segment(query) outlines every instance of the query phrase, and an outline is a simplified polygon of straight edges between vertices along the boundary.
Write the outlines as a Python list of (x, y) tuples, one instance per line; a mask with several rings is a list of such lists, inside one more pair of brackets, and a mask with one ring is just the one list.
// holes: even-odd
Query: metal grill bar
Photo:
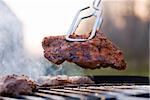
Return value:
[[(90, 92), (90, 90), (86, 90), (82, 91), (82, 89), (77, 89), (69, 88), (71, 89), (67, 88), (68, 89), (64, 88), (66, 89), (51, 89), (51, 90), (60, 92), (73, 93), (80, 95), (82, 95), (80, 94), (87, 96), (85, 97), (90, 96), (96, 98), (102, 99), (103, 98), (105, 100), (106, 96), (101, 93), (103, 92), (98, 91), (96, 92), (91, 90)], [(108, 98), (108, 97), (107, 96), (107, 98)]]
[(120, 85), (114, 86), (110, 85), (106, 86), (105, 84), (105, 86), (98, 84), (90, 84), (92, 85), (87, 84), (83, 85), (83, 84), (81, 85), (76, 85), (60, 86), (42, 87), (39, 88), (38, 91), (34, 92), (33, 94), (27, 95), (22, 95), (15, 97), (0, 97), (0, 100), (15, 100), (19, 99), (36, 100), (94, 100), (92, 99), (97, 100), (125, 100), (129, 99), (138, 100), (148, 100), (149, 97), (150, 99), (149, 92), (150, 86), (146, 85), (132, 85), (124, 86)]
[(7, 97), (1, 97), (0, 95), (0, 100), (11, 100), (9, 99), (13, 100), (17, 100), (19, 99)]
[(32, 96), (30, 95), (31, 96), (25, 95), (23, 95), (24, 98), (28, 100), (42, 100), (49, 99), (50, 100), (50, 99), (46, 97), (39, 96), (35, 95), (37, 96), (33, 95)]
[(43, 93), (57, 95), (67, 97), (71, 99), (71, 98), (74, 99), (84, 98), (85, 100), (86, 97), (81, 95), (77, 95), (70, 92), (71, 93), (67, 93), (58, 91), (44, 90), (39, 90), (40, 93)]
[(65, 97), (63, 97), (59, 95), (55, 95), (47, 93), (41, 92), (37, 92), (33, 94), (36, 96), (41, 97), (42, 97), (42, 98), (54, 100), (54, 99), (61, 100), (65, 100)]

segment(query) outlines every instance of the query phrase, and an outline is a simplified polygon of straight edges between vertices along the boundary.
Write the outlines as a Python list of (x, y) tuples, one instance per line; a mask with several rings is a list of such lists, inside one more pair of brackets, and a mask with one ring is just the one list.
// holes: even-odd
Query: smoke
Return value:
[(22, 32), (23, 28), (22, 29), (22, 24), (15, 15), (7, 6), (4, 2), (0, 0), (0, 75), (15, 74), (24, 74), (29, 76), (30, 77), (35, 78), (41, 75), (44, 75), (45, 71), (45, 70), (39, 59), (35, 59), (34, 57), (29, 56), (27, 52), (24, 50), (23, 45), (23, 36)]
[(71, 64), (66, 62), (59, 66), (59, 67), (55, 65), (48, 62), (44, 57), (40, 57), (38, 58), (28, 54), (28, 52), (26, 52), (23, 46), (23, 29), (22, 24), (18, 18), (15, 15), (8, 7), (4, 2), (0, 0), (0, 76), (3, 75), (14, 74), (21, 75), (23, 74), (28, 76), (34, 79), (36, 79), (40, 76), (45, 75), (65, 75), (63, 74), (72, 75), (82, 75), (83, 73), (83, 69), (79, 67), (74, 64)]

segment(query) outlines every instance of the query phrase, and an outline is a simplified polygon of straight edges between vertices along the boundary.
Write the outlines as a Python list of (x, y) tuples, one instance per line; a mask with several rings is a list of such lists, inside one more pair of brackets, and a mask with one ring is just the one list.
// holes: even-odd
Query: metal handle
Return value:
[[(81, 12), (90, 8), (92, 7), (89, 7), (89, 6), (79, 10), (76, 15), (74, 19), (68, 32), (66, 36), (65, 37), (67, 41), (72, 41), (81, 42), (89, 40), (93, 38), (96, 34), (96, 31), (98, 28), (99, 30), (103, 21), (102, 17), (101, 14), (102, 16), (102, 11), (100, 11), (99, 7), (101, 0), (94, 0), (93, 3), (92, 8), (95, 10), (92, 12), (93, 13), (86, 16), (84, 16), (80, 18), (78, 18)], [(70, 34), (71, 35), (74, 33), (81, 21), (83, 19), (91, 17), (91, 16), (95, 16), (96, 18), (94, 25), (92, 29), (92, 31), (90, 35), (87, 39), (81, 39), (77, 38), (79, 39), (70, 38)]]

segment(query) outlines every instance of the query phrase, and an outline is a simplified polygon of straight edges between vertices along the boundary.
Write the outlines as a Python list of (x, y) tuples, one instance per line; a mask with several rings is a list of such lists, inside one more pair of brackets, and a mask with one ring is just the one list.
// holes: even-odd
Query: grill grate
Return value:
[(32, 94), (28, 95), (20, 95), (16, 97), (4, 97), (0, 96), (0, 100), (16, 100), (20, 99), (27, 100), (149, 100), (150, 96), (149, 89), (150, 91), (149, 79), (148, 77), (132, 76), (93, 76), (92, 79), (95, 83), (96, 84), (85, 84), (75, 85), (57, 86), (41, 87), (40, 86), (38, 90)]
[(59, 86), (43, 87), (39, 87), (38, 91), (34, 92), (33, 94), (27, 95), (21, 95), (17, 97), (0, 97), (2, 100), (14, 100), (19, 99), (36, 100), (126, 100), (130, 99), (135, 100), (147, 100), (150, 98), (149, 93), (150, 86), (148, 85), (136, 85), (130, 84), (126, 85), (116, 84), (83, 84), (79, 85), (73, 85)]

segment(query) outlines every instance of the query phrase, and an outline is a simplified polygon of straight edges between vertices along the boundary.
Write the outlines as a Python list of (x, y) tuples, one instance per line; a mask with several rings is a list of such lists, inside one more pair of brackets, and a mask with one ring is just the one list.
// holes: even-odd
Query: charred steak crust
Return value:
[[(44, 54), (45, 58), (54, 63), (59, 65), (60, 64), (64, 62), (65, 60), (69, 62), (72, 62), (84, 68), (94, 69), (103, 67), (105, 67), (103, 68), (111, 66), (110, 67), (120, 70), (122, 70), (126, 68), (126, 64), (122, 51), (107, 38), (105, 34), (99, 31), (97, 31), (97, 33), (95, 37), (91, 40), (84, 42), (69, 42), (65, 40), (65, 36), (53, 36), (45, 37), (43, 40), (42, 45), (44, 50)], [(77, 37), (83, 38), (87, 37), (84, 35), (76, 36), (78, 35), (72, 37), (76, 38)]]
[(6, 75), (8, 76), (1, 77), (0, 80), (0, 95), (7, 96), (16, 96), (20, 94), (30, 94), (34, 91), (36, 90), (36, 84), (26, 76), (22, 75), (23, 76), (13, 75)]

